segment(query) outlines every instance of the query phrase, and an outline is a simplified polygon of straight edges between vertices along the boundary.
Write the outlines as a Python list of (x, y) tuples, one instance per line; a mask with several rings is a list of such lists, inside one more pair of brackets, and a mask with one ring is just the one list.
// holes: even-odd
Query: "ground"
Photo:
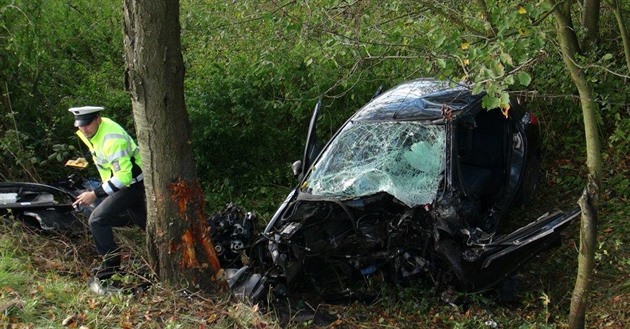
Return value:
[[(374, 290), (380, 294), (371, 304), (359, 301), (335, 305), (295, 300), (292, 304), (269, 308), (236, 300), (227, 293), (213, 292), (205, 293), (165, 287), (152, 277), (145, 266), (143, 236), (136, 228), (117, 229), (117, 235), (125, 249), (126, 256), (124, 262), (129, 274), (112, 283), (129, 289), (102, 295), (95, 294), (88, 289), (89, 269), (98, 263), (89, 235), (70, 237), (34, 233), (17, 224), (6, 221), (0, 228), (0, 328), (33, 328), (66, 326), (72, 328), (414, 328), (559, 328), (567, 327), (567, 317), (576, 268), (579, 233), (577, 221), (565, 231), (562, 246), (541, 255), (521, 269), (517, 277), (519, 302), (501, 304), (495, 292), (472, 295), (453, 293), (451, 298), (444, 298), (446, 292), (433, 290), (430, 284), (419, 279), (404, 288), (374, 281)], [(627, 188), (612, 186), (604, 192), (600, 214), (597, 259), (587, 317), (588, 328), (623, 328), (630, 320), (630, 261), (628, 215)], [(578, 177), (581, 173), (572, 165), (554, 163), (547, 177), (565, 177), (564, 181), (546, 178), (533, 204), (514, 210), (509, 219), (515, 222), (534, 219), (544, 212), (575, 207), (581, 191), (579, 177), (568, 183), (566, 177)]]

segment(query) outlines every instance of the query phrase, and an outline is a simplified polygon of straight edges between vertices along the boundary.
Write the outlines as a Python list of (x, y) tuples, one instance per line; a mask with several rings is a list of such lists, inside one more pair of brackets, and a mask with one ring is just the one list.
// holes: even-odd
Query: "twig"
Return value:
[(31, 179), (35, 182), (40, 182), (40, 181), (39, 177), (35, 177), (35, 176), (23, 163), (18, 156), (9, 149), (6, 150), (15, 158), (17, 164), (19, 164), (27, 175), (31, 177)]
[(9, 94), (8, 85), (6, 81), (5, 84), (5, 89), (8, 107), (9, 107), (9, 112), (11, 116), (14, 126), (15, 132), (16, 130), (16, 140), (18, 145), (18, 149), (22, 152), (22, 147), (20, 142), (19, 135), (17, 132), (19, 132), (15, 118), (15, 114), (12, 108), (11, 100)]

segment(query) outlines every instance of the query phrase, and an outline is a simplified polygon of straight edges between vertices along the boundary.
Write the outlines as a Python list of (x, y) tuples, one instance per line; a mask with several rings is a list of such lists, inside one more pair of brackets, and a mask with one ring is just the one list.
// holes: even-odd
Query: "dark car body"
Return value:
[(85, 233), (86, 225), (80, 218), (87, 217), (100, 201), (88, 206), (73, 207), (73, 203), (81, 192), (91, 189), (99, 182), (89, 179), (85, 179), (73, 174), (50, 184), (43, 184), (27, 182), (0, 182), (0, 217), (6, 222), (11, 222), (10, 218), (17, 220), (38, 231), (70, 235)]
[(375, 97), (348, 119), (323, 148), (318, 147), (316, 128), (319, 106), (313, 112), (303, 159), (293, 165), (299, 181), (272, 217), (251, 256), (252, 263), (238, 270), (228, 270), (229, 284), (237, 293), (259, 299), (270, 287), (276, 294), (287, 294), (308, 285), (323, 294), (350, 290), (353, 285), (375, 275), (397, 282), (424, 273), (437, 284), (447, 284), (471, 291), (485, 290), (499, 282), (536, 254), (558, 243), (560, 230), (578, 215), (577, 210), (544, 215), (524, 227), (506, 235), (499, 234), (497, 229), (512, 205), (526, 200), (534, 191), (538, 177), (540, 158), (540, 131), (536, 117), (514, 99), (508, 110), (482, 108), (483, 94), (474, 95), (466, 85), (431, 79), (420, 79), (403, 83)]

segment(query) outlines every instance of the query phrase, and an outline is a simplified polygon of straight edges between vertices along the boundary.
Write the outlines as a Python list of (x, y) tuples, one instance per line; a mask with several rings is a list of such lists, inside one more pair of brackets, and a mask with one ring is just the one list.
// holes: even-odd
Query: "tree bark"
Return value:
[(611, 0), (610, 4), (611, 4), (618, 26), (621, 35), (624, 51), (627, 68), (628, 72), (630, 72), (630, 38), (628, 35), (623, 19), (621, 9), (621, 0)]
[(586, 301), (590, 287), (590, 276), (595, 264), (594, 256), (597, 240), (596, 236), (597, 228), (597, 200), (599, 192), (599, 188), (592, 176), (589, 175), (587, 185), (578, 203), (582, 211), (581, 218), (579, 251), (578, 258), (578, 271), (575, 285), (571, 300), (569, 319), (569, 328), (575, 329), (585, 327), (585, 317), (587, 305)]
[[(565, 65), (579, 93), (584, 123), (587, 154), (587, 164), (589, 175), (586, 188), (579, 202), (582, 211), (577, 275), (571, 302), (569, 317), (569, 328), (584, 328), (587, 303), (587, 296), (590, 289), (592, 270), (595, 262), (594, 257), (596, 241), (598, 201), (602, 175), (601, 143), (599, 138), (597, 122), (597, 104), (594, 100), (593, 92), (582, 69), (576, 64), (575, 59), (579, 49), (576, 36), (570, 20), (570, 13), (558, 6), (554, 11), (558, 36)], [(555, 0), (549, 0), (550, 4), (555, 5)]]
[(593, 50), (599, 41), (599, 25), (600, 9), (601, 5), (600, 0), (584, 0), (584, 6), (582, 16), (582, 26), (585, 28), (586, 32), (584, 37), (583, 50), (587, 52)]
[(138, 139), (142, 154), (148, 214), (147, 223), (147, 244), (150, 263), (162, 281), (173, 286), (206, 289), (220, 281), (221, 268), (211, 241), (204, 213), (204, 196), (197, 179), (191, 145), (191, 126), (184, 100), (184, 69), (181, 47), (178, 0), (124, 0), (124, 20), (125, 34), (124, 41), (126, 62), (125, 83), (131, 97)]

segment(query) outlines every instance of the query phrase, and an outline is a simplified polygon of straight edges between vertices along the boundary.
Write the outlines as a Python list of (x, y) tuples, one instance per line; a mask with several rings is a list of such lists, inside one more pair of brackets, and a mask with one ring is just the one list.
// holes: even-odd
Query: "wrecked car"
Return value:
[(373, 277), (397, 282), (421, 275), (430, 278), (436, 285), (451, 286), (467, 291), (482, 291), (497, 284), (534, 256), (558, 243), (561, 231), (578, 215), (578, 210), (547, 214), (508, 234), (503, 234), (500, 229), (505, 223), (507, 213), (512, 206), (526, 201), (534, 193), (540, 171), (540, 131), (537, 118), (514, 98), (508, 110), (482, 108), (483, 93), (474, 95), (468, 85), (430, 79), (420, 79), (403, 83), (374, 97), (346, 121), (324, 147), (317, 141), (316, 126), (320, 105), (316, 106), (311, 120), (303, 159), (292, 165), (299, 182), (271, 218), (249, 256), (249, 264), (237, 269), (227, 269), (228, 284), (236, 293), (253, 299), (262, 298), (270, 291), (277, 295), (287, 295), (305, 288), (313, 289), (322, 295), (342, 292), (351, 293), (354, 286)]
[(9, 222), (10, 218), (20, 221), (28, 227), (40, 231), (71, 235), (83, 233), (86, 227), (79, 214), (88, 216), (96, 205), (73, 207), (73, 203), (81, 192), (94, 187), (98, 182), (92, 179), (84, 179), (77, 175), (73, 174), (50, 184), (43, 184), (27, 182), (0, 182), (0, 216), (5, 222)]

